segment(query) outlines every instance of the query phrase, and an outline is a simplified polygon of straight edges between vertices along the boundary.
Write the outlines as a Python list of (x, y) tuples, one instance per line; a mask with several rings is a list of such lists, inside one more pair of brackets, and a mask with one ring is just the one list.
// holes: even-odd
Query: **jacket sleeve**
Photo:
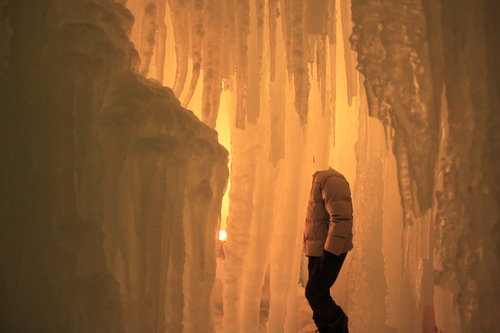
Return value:
[(329, 223), (329, 228), (327, 238), (324, 247), (324, 249), (336, 255), (339, 255), (343, 253), (348, 238), (352, 232), (352, 204), (350, 188), (348, 183), (344, 177), (334, 176), (329, 176), (325, 181), (322, 190), (322, 195), (326, 210), (330, 216)]

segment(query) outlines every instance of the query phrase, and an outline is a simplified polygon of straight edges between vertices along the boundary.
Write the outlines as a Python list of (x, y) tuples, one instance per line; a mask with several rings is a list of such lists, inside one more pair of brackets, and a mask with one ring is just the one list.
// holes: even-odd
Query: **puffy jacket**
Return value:
[(322, 256), (324, 250), (339, 255), (347, 252), (353, 248), (352, 239), (352, 206), (351, 195), (349, 185), (344, 176), (334, 169), (330, 168), (328, 170), (324, 170), (314, 173), (305, 223), (303, 248), (306, 256)]

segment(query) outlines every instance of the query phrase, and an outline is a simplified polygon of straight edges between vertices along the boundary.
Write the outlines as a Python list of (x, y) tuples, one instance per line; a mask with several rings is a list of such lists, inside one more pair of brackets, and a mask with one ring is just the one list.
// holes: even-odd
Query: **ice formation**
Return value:
[[(9, 2), (5, 10), (12, 32), (7, 67), (1, 78), (2, 144), (1, 191), (2, 211), (1, 240), (1, 332), (178, 332), (185, 331), (202, 332), (210, 322), (210, 298), (215, 275), (215, 242), (219, 227), (221, 199), (227, 179), (227, 151), (217, 143), (217, 134), (182, 107), (170, 89), (140, 76), (137, 53), (127, 37), (134, 18), (123, 6), (109, 1), (40, 1), (34, 2)], [(142, 50), (151, 50), (155, 43), (151, 43)]]
[[(495, 293), (499, 286), (494, 277), (498, 275), (498, 265), (488, 263), (498, 261), (494, 249), (498, 240), (498, 207), (491, 199), (497, 195), (491, 187), (498, 179), (495, 175), (495, 158), (491, 154), (498, 139), (492, 128), (499, 119), (494, 110), (498, 108), (498, 93), (490, 89), (498, 84), (491, 76), (498, 68), (489, 59), (498, 56), (498, 39), (493, 18), (499, 7), (487, 1), (451, 3), (446, 1), (353, 1), (353, 17), (355, 24), (352, 40), (357, 51), (360, 71), (364, 74), (370, 114), (380, 119), (390, 128), (398, 168), (399, 184), (406, 221), (418, 223), (429, 229), (417, 239), (410, 235), (409, 241), (420, 243), (423, 268), (421, 286), (425, 289), (426, 278), (433, 282), (433, 297), (437, 327), (444, 332), (485, 332), (493, 330), (496, 325), (489, 309), (498, 308), (498, 300), (483, 298), (485, 294)], [(426, 302), (425, 293), (421, 293), (420, 302)], [(411, 269), (410, 263), (406, 263), (405, 270)], [(416, 245), (405, 244), (410, 249)]]
[[(312, 172), (331, 166), (345, 174), (353, 191), (355, 248), (350, 254), (333, 291), (350, 318), (350, 332), (494, 332), (498, 324), (498, 185), (498, 77), (498, 7), (493, 1), (363, 0), (79, 0), (69, 3), (59, 0), (23, 2), (0, 0), (0, 61), (3, 155), (9, 157), (1, 168), (2, 192), (1, 272), (2, 326), (27, 331), (36, 325), (49, 331), (285, 333), (314, 331), (302, 289), (308, 275), (300, 245)], [(222, 196), (225, 186), (227, 156), (213, 131), (230, 152), (229, 215), (220, 222), (227, 235), (216, 266), (215, 250)], [(22, 315), (40, 308), (33, 320), (24, 320)], [(197, 116), (182, 109), (177, 98)]]

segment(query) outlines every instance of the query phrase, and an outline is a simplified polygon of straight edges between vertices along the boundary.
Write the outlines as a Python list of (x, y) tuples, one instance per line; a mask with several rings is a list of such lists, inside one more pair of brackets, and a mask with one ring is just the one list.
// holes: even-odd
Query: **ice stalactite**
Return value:
[(255, 0), (256, 19), (257, 31), (256, 37), (258, 42), (258, 46), (257, 50), (258, 54), (259, 82), (262, 76), (263, 56), (263, 50), (265, 41), (264, 40), (264, 22), (266, 17), (265, 12), (266, 14), (265, 7), (265, 0)]
[[(283, 86), (275, 82), (270, 82), (270, 100), (269, 104), (271, 121), (270, 119), (270, 131), (269, 138), (271, 143), (271, 147), (269, 153), (269, 158), (273, 163), (276, 166), (278, 162), (284, 158), (285, 150), (284, 134), (285, 130), (285, 113), (282, 111), (286, 105), (285, 98), (285, 90)], [(277, 69), (274, 76), (278, 80), (286, 80), (285, 75), (286, 74)]]
[[(365, 77), (364, 81), (370, 115), (381, 120), (385, 127), (396, 158), (398, 181), (404, 214), (405, 228), (399, 231), (402, 247), (402, 257), (398, 258), (386, 250), (383, 251), (387, 259), (385, 280), (392, 282), (387, 285), (388, 294), (387, 317), (390, 325), (400, 330), (405, 327), (409, 327), (413, 330), (420, 330), (422, 323), (418, 320), (401, 320), (410, 317), (391, 305), (402, 301), (400, 294), (406, 294), (405, 300), (420, 318), (426, 307), (432, 308), (432, 271), (429, 250), (432, 245), (432, 236), (431, 211), (435, 187), (435, 171), (439, 141), (439, 129), (440, 109), (436, 108), (433, 77), (427, 36), (426, 15), (420, 1), (411, 1), (407, 3), (375, 1), (364, 2), (352, 1), (352, 12), (355, 25), (351, 40), (358, 55), (358, 68)], [(395, 278), (393, 260), (400, 260), (404, 269), (402, 278)], [(433, 319), (426, 319), (427, 326), (435, 326)], [(384, 245), (393, 242), (384, 234)], [(392, 291), (397, 284), (400, 291)]]
[(202, 55), (202, 64), (204, 73), (203, 80), (202, 120), (211, 127), (215, 128), (222, 87), (224, 52), (225, 41), (220, 37), (224, 36), (224, 13), (222, 0), (213, 1), (205, 2), (204, 11), (204, 27), (210, 25), (210, 29), (206, 29), (204, 32)]
[[(265, 6), (266, 2), (263, 0), (255, 0), (255, 15), (257, 18), (257, 39), (259, 47), (258, 48), (259, 70), (259, 78), (262, 74), (262, 68), (264, 43), (264, 21), (266, 17), (266, 10)], [(276, 15), (276, 11), (275, 11), (273, 15)], [(270, 12), (268, 10), (268, 15)]]
[(336, 76), (336, 39), (337, 41), (336, 30), (337, 32), (336, 26), (337, 22), (335, 17), (336, 13), (336, 0), (330, 0), (328, 5), (329, 15), (327, 24), (328, 38), (328, 49), (329, 51), (328, 56), (330, 60), (329, 66), (330, 70), (329, 72), (330, 80), (330, 88), (329, 93), (330, 93), (331, 123), (332, 123), (331, 128), (332, 133), (331, 138), (331, 144), (334, 148), (335, 144), (335, 122), (336, 100), (337, 91)]
[(203, 0), (195, 0), (190, 2), (189, 18), (190, 30), (190, 52), (192, 59), (192, 71), (189, 86), (183, 101), (184, 108), (188, 105), (192, 98), (199, 80), (202, 62), (202, 46), (204, 33), (203, 22)]
[(224, 5), (225, 10), (226, 24), (225, 29), (226, 33), (225, 36), (227, 44), (226, 49), (228, 58), (224, 65), (224, 76), (228, 77), (233, 73), (233, 77), (238, 64), (239, 45), (238, 38), (238, 26), (237, 11), (236, 2), (231, 0), (225, 0)]
[(327, 59), (326, 54), (328, 45), (327, 42), (327, 31), (329, 15), (329, 0), (320, 0), (322, 1), (307, 2), (306, 8), (305, 31), (307, 32), (309, 41), (309, 49), (316, 53), (311, 56), (309, 62), (312, 64), (316, 63), (316, 71), (317, 83), (320, 91), (322, 104), (322, 110), (324, 114), (327, 105), (326, 96), (326, 84), (327, 72), (326, 61)]
[(353, 18), (355, 25), (352, 39), (354, 47), (358, 53), (358, 67), (366, 78), (365, 84), (368, 94), (368, 98), (371, 115), (379, 118), (388, 126), (389, 130), (394, 136), (394, 149), (397, 157), (399, 177), (406, 222), (411, 224), (413, 217), (418, 217), (432, 206), (432, 197), (434, 182), (434, 171), (437, 152), (439, 113), (435, 111), (432, 93), (432, 80), (428, 47), (424, 12), (420, 1), (411, 1), (404, 4), (398, 1), (391, 2), (371, 1), (362, 3), (353, 0)]
[(291, 35), (291, 12), (290, 5), (291, 7), (290, 1), (280, 0), (279, 5), (280, 21), (282, 22), (281, 26), (282, 28), (281, 34), (285, 44), (286, 64), (287, 72), (289, 81), (292, 82), (293, 75), (292, 71), (291, 50), (291, 38), (288, 37)]
[(251, 26), (249, 23), (249, 32), (251, 28), (254, 32), (249, 34), (248, 43), (248, 50), (256, 50), (254, 51), (248, 52), (248, 57), (247, 84), (245, 97), (245, 105), (247, 122), (255, 124), (260, 115), (262, 90), (261, 85), (266, 81), (263, 81), (263, 65), (264, 27), (265, 13), (263, 0), (256, 0), (250, 3), (250, 14), (256, 18), (252, 20)]
[(279, 10), (282, 29), (282, 37), (285, 41), (286, 55), (286, 61), (288, 72), (288, 79), (294, 83), (295, 93), (294, 102), (295, 110), (299, 115), (303, 124), (307, 123), (307, 105), (309, 94), (309, 85), (308, 50), (308, 41), (305, 26), (306, 28), (306, 7), (305, 2), (297, 0), (291, 1), (281, 0)]
[[(383, 247), (384, 212), (384, 202), (390, 194), (386, 193), (387, 180), (384, 174), (388, 162), (386, 145), (382, 144), (380, 139), (384, 137), (382, 124), (374, 124), (375, 120), (369, 117), (366, 105), (360, 105), (358, 132), (359, 138), (355, 145), (357, 167), (356, 172), (356, 181), (354, 189), (354, 204), (359, 204), (370, 201), (371, 205), (364, 205), (362, 209), (358, 209), (356, 213), (358, 221), (364, 221), (365, 225), (355, 227), (357, 242), (363, 242), (363, 252), (352, 252), (352, 260), (350, 265), (349, 286), (351, 302), (349, 306), (351, 314), (355, 314), (356, 320), (351, 322), (350, 331), (357, 332), (370, 332), (375, 326), (379, 332), (394, 332), (386, 323), (387, 314), (386, 297), (388, 293), (387, 280), (385, 279)], [(347, 84), (346, 90), (347, 94), (347, 103), (352, 105), (353, 101)], [(363, 297), (368, 297), (373, 300), (369, 302), (361, 301)], [(402, 288), (398, 291), (403, 293), (407, 291)], [(349, 78), (345, 81), (349, 84)]]
[(156, 73), (155, 78), (161, 83), (163, 83), (164, 69), (165, 65), (166, 47), (167, 29), (165, 21), (166, 11), (166, 0), (158, 1), (157, 7), (158, 19), (156, 30), (156, 50), (155, 54), (156, 64)]
[[(213, 332), (211, 312), (211, 296), (215, 275), (215, 259), (214, 252), (205, 249), (214, 249), (217, 237), (220, 218), (221, 196), (225, 189), (224, 183), (220, 183), (218, 179), (227, 178), (228, 174), (223, 160), (219, 160), (215, 168), (206, 168), (207, 165), (213, 165), (218, 154), (214, 147), (203, 140), (198, 140), (193, 147), (194, 153), (200, 158), (191, 160), (189, 174), (198, 176), (191, 176), (186, 188), (186, 198), (189, 203), (185, 208), (187, 221), (184, 225), (186, 244), (186, 262), (183, 280), (186, 286), (183, 290), (185, 294), (184, 332)], [(201, 225), (200, 221), (207, 221)]]
[(155, 2), (148, 2), (144, 7), (144, 14), (142, 17), (141, 36), (140, 51), (141, 63), (139, 71), (142, 75), (146, 76), (149, 71), (151, 59), (153, 56), (153, 50), (156, 43), (155, 39), (156, 35), (157, 15), (157, 8)]
[[(445, 331), (475, 332), (492, 330), (495, 324), (487, 309), (496, 307), (499, 302), (482, 296), (495, 290), (494, 276), (498, 275), (497, 266), (486, 264), (496, 259), (492, 250), (495, 237), (493, 232), (498, 209), (487, 197), (497, 195), (487, 184), (493, 180), (491, 146), (495, 139), (489, 123), (496, 117), (489, 111), (498, 107), (498, 93), (484, 87), (493, 87), (499, 84), (486, 73), (495, 72), (495, 65), (488, 60), (498, 56), (498, 52), (491, 48), (499, 40), (493, 32), (495, 12), (488, 1), (453, 3), (446, 1), (434, 2), (428, 1), (390, 2), (353, 0), (353, 16), (355, 23), (354, 45), (358, 53), (359, 68), (367, 78), (365, 82), (371, 114), (385, 122), (391, 129), (398, 169), (399, 181), (406, 221), (417, 221), (420, 226), (429, 218), (414, 218), (426, 214), (432, 208), (432, 226), (406, 227), (407, 238), (422, 228), (428, 228), (429, 239), (415, 239), (422, 243), (420, 250), (407, 242), (405, 251), (415, 258), (430, 260), (427, 248), (434, 248), (434, 269), (431, 290), (437, 327)], [(412, 281), (418, 289), (421, 281)]]
[[(295, 83), (295, 109), (301, 117), (304, 125), (307, 121), (307, 102), (309, 95), (309, 63), (319, 63), (318, 73), (324, 76), (327, 47), (324, 36), (318, 44), (318, 54), (313, 56), (307, 50), (309, 46), (306, 24), (306, 6), (304, 1), (272, 1), (254, 0), (238, 1), (220, 0), (208, 2), (201, 0), (185, 1), (171, 0), (167, 9), (171, 24), (168, 39), (175, 48), (175, 77), (173, 90), (176, 96), (182, 96), (184, 106), (189, 103), (196, 89), (201, 72), (203, 73), (203, 119), (211, 128), (215, 126), (220, 98), (222, 81), (236, 87), (238, 112), (235, 119), (238, 128), (245, 128), (247, 121), (255, 122), (259, 115), (260, 102), (256, 99), (259, 95), (248, 96), (249, 91), (256, 91), (256, 87), (262, 82), (262, 68), (264, 53), (264, 32), (268, 30), (271, 41), (268, 52), (271, 59), (275, 58), (276, 31), (277, 21), (281, 20), (287, 46), (287, 60), (289, 71), (289, 79)], [(141, 1), (128, 1), (127, 6), (136, 18), (136, 24), (144, 28), (134, 28), (131, 38), (138, 45), (142, 63), (141, 72), (162, 81), (165, 58), (165, 0), (156, 0), (147, 5)], [(255, 50), (249, 50), (248, 42), (250, 27), (249, 19), (251, 8), (256, 12), (255, 24), (257, 45)], [(310, 12), (322, 14), (321, 23), (325, 24), (331, 14), (327, 8), (330, 1), (324, 0), (319, 7), (326, 10)], [(271, 60), (271, 67), (276, 67), (275, 60)], [(189, 76), (190, 81), (186, 88), (185, 82)], [(154, 51), (150, 46), (151, 42), (155, 44)], [(152, 57), (157, 60), (153, 65), (151, 61)], [(256, 57), (248, 56), (256, 51)], [(153, 9), (158, 15), (152, 15)], [(192, 67), (188, 66), (191, 58)]]
[(170, 10), (171, 19), (173, 24), (173, 32), (175, 40), (176, 69), (173, 90), (175, 95), (180, 97), (181, 92), (183, 91), (188, 71), (188, 62), (190, 41), (189, 34), (186, 37), (186, 28), (190, 28), (189, 21), (189, 10), (188, 3), (183, 0), (169, 0), (168, 2)]
[(286, 37), (289, 38), (291, 47), (290, 51), (291, 55), (291, 63), (295, 92), (294, 103), (296, 112), (298, 113), (302, 124), (307, 123), (308, 102), (309, 90), (309, 74), (307, 54), (307, 41), (304, 26), (305, 28), (305, 3), (300, 0), (292, 0), (290, 6), (290, 35)]
[(250, 135), (248, 129), (243, 131), (236, 129), (240, 131), (232, 138), (240, 144), (232, 147), (232, 164), (239, 167), (234, 167), (231, 172), (230, 209), (227, 223), (228, 233), (232, 236), (225, 245), (224, 250), (226, 255), (225, 264), (225, 275), (223, 291), (224, 308), (223, 325), (224, 332), (240, 332), (244, 330), (242, 323), (245, 315), (242, 310), (244, 299), (241, 291), (245, 276), (242, 273), (247, 263), (247, 253), (250, 246), (249, 231), (251, 230), (253, 215), (253, 201), (255, 185), (255, 172), (257, 164), (254, 137)]
[[(1, 108), (11, 110), (6, 131), (2, 131), (2, 152), (14, 157), (0, 168), (1, 179), (12, 179), (1, 188), (2, 210), (2, 243), (6, 251), (1, 254), (2, 274), (7, 277), (0, 285), (3, 300), (1, 328), (9, 331), (92, 332), (209, 332), (211, 328), (209, 301), (215, 274), (215, 240), (219, 225), (220, 204), (227, 177), (227, 153), (217, 142), (215, 132), (182, 107), (171, 90), (138, 74), (138, 54), (127, 37), (133, 22), (131, 13), (119, 4), (104, 0), (63, 2), (55, 1), (9, 2), (7, 14), (13, 32), (8, 67), (0, 82)], [(22, 19), (20, 13), (31, 13)]]
[[(124, 5), (132, 12), (135, 19), (133, 30), (129, 37), (141, 55), (143, 52), (143, 45), (150, 43), (154, 46), (148, 49), (146, 59), (141, 59), (142, 67), (141, 73), (147, 77), (155, 79), (164, 84), (168, 83), (175, 84), (176, 76), (178, 84), (174, 88), (178, 98), (183, 87), (181, 83), (183, 71), (188, 72), (187, 68), (189, 45), (186, 45), (186, 41), (180, 40), (178, 45), (175, 45), (173, 52), (168, 50), (176, 36), (186, 37), (178, 31), (186, 29), (183, 25), (188, 23), (186, 16), (190, 11), (186, 10), (184, 2), (164, 0), (127, 0)], [(142, 22), (149, 19), (147, 13), (153, 8), (156, 13), (155, 17), (150, 15), (149, 21), (154, 21), (154, 26), (151, 24), (148, 25)], [(172, 11), (176, 11), (179, 15), (173, 16)], [(179, 58), (179, 66), (177, 66), (177, 58)], [(174, 73), (168, 72), (174, 68)], [(177, 52), (179, 57), (174, 57)], [(169, 73), (166, 77), (164, 73)]]
[(244, 129), (247, 119), (247, 111), (246, 106), (248, 70), (248, 39), (250, 19), (250, 6), (248, 1), (237, 1), (235, 7), (236, 22), (235, 30), (236, 34), (237, 56), (235, 71), (236, 71), (236, 89), (237, 99), (235, 123), (237, 128)]
[[(256, 260), (255, 255), (266, 255), (265, 251), (254, 251), (258, 243), (259, 232), (255, 231), (260, 225), (262, 220), (258, 218), (259, 212), (255, 211), (254, 199), (258, 196), (264, 198), (258, 191), (260, 187), (257, 178), (262, 152), (259, 148), (261, 144), (259, 138), (259, 129), (250, 118), (250, 114), (241, 113), (236, 101), (233, 117), (242, 116), (241, 120), (242, 124), (237, 122), (232, 125), (232, 162), (231, 184), (233, 184), (229, 196), (231, 203), (227, 222), (228, 234), (232, 235), (225, 244), (224, 249), (226, 255), (225, 274), (223, 288), (224, 315), (222, 328), (223, 332), (249, 332), (258, 330), (266, 260)], [(252, 76), (254, 80), (260, 76), (258, 72), (249, 73), (249, 69), (258, 67), (257, 52), (254, 60), (236, 59), (236, 68), (244, 63), (247, 75)], [(243, 24), (247, 26), (239, 28), (249, 30), (235, 40), (242, 40), (251, 30), (257, 37), (257, 29), (250, 27), (251, 20), (250, 15), (254, 16), (256, 7), (249, 6), (245, 11), (249, 21)], [(248, 83), (249, 94), (259, 94), (259, 86), (255, 87), (249, 77)], [(246, 58), (246, 47), (257, 47), (258, 40), (254, 38), (244, 44)], [(240, 99), (241, 86), (231, 88), (236, 96)], [(245, 129), (239, 129), (240, 125), (244, 125)], [(262, 315), (267, 319), (264, 311)], [(243, 46), (238, 43), (238, 48)], [(240, 48), (236, 53), (241, 52)]]
[(139, 53), (141, 59), (141, 63), (139, 71), (144, 76), (154, 78), (161, 82), (163, 79), (163, 73), (165, 58), (165, 43), (167, 35), (165, 22), (166, 8), (166, 0), (155, 0), (133, 1), (121, 1), (121, 3), (131, 11), (134, 17), (135, 21), (130, 37)]
[(268, 7), (269, 12), (268, 14), (269, 24), (268, 22), (269, 28), (269, 44), (270, 78), (273, 82), (275, 78), (276, 68), (276, 48), (277, 18), (279, 17), (278, 4), (278, 0), (269, 0)]
[(351, 48), (350, 37), (351, 37), (352, 27), (351, 0), (343, 0), (345, 1), (340, 1), (342, 30), (344, 34), (343, 36), (344, 44), (344, 55), (346, 76), (347, 78), (348, 100), (351, 105), (353, 97), (357, 95), (357, 81), (356, 74), (357, 76), (355, 54)]
[[(202, 0), (185, 1), (177, 0), (155, 0), (155, 6), (161, 9), (162, 14), (157, 16), (156, 36), (158, 40), (152, 53), (157, 61), (149, 67), (148, 76), (156, 79), (161, 82), (172, 81), (174, 93), (178, 98), (182, 97), (184, 107), (189, 104), (198, 85), (199, 78), (203, 72), (202, 93), (203, 97), (202, 106), (202, 118), (204, 122), (215, 129), (222, 84), (222, 80), (227, 78), (233, 73), (234, 68), (231, 64), (232, 57), (226, 49), (227, 45), (234, 46), (225, 39), (230, 37), (237, 22), (233, 16), (233, 11), (227, 11), (231, 6), (235, 6), (234, 1), (220, 0), (206, 2)], [(137, 25), (147, 18), (143, 14), (143, 1), (128, 1), (127, 6), (136, 18)], [(135, 27), (131, 37), (132, 41), (137, 45), (144, 36), (144, 32)], [(166, 70), (174, 71), (173, 78), (163, 76)], [(168, 46), (173, 46), (175, 60), (168, 53)], [(185, 83), (190, 76), (189, 84)], [(227, 61), (223, 61), (225, 57)], [(169, 72), (169, 76), (173, 74)]]
[[(285, 152), (285, 124), (286, 116), (284, 111), (286, 108), (286, 89), (283, 83), (287, 81), (286, 76), (287, 72), (285, 66), (277, 66), (280, 60), (286, 62), (286, 56), (284, 51), (283, 40), (270, 38), (269, 47), (271, 51), (269, 61), (269, 68), (270, 72), (269, 77), (269, 99), (270, 129), (269, 138), (271, 145), (269, 152), (269, 160), (273, 161), (273, 166), (277, 166), (278, 162), (284, 158)], [(280, 22), (278, 21), (276, 26), (273, 31), (270, 25), (270, 35), (275, 34)]]

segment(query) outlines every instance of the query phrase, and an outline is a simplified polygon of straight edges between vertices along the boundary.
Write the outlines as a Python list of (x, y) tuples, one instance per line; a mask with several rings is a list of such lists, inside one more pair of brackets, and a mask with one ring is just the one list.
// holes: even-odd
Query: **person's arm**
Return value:
[(322, 194), (326, 210), (330, 216), (328, 235), (324, 247), (325, 250), (336, 255), (342, 254), (347, 238), (350, 236), (352, 227), (352, 205), (351, 194), (348, 182), (346, 181), (344, 177), (336, 176), (329, 176), (324, 183), (322, 190)]

